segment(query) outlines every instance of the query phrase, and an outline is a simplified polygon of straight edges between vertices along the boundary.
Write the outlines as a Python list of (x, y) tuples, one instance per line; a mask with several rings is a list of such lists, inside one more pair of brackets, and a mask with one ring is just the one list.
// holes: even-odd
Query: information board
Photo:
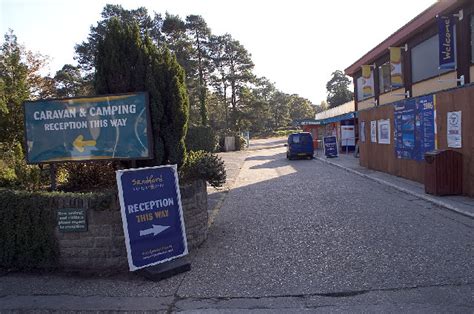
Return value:
[(87, 231), (87, 215), (85, 209), (77, 209), (68, 208), (64, 209), (57, 209), (57, 218), (58, 228), (60, 232), (83, 232)]
[(325, 137), (324, 136), (323, 141), (325, 156), (328, 157), (338, 157), (337, 139), (336, 138), (335, 136), (331, 136), (327, 137)]
[(146, 93), (136, 93), (93, 97), (47, 100), (42, 100), (24, 103), (27, 156), (27, 163), (46, 163), (60, 161), (74, 161), (108, 159), (152, 159), (150, 122), (148, 110), (148, 98)]
[(424, 160), (424, 153), (435, 149), (435, 121), (434, 117), (435, 101), (434, 94), (420, 97), (408, 99), (400, 101), (394, 104), (395, 149), (396, 158), (405, 159)]
[(130, 270), (134, 271), (138, 269), (166, 262), (188, 254), (186, 235), (176, 165), (123, 170), (117, 171), (116, 176), (117, 181), (123, 226)]

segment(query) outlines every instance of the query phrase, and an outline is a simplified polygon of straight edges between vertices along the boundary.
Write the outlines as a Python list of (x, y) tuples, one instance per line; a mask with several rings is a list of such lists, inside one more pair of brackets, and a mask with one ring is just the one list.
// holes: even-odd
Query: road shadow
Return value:
[(249, 169), (273, 169), (278, 168), (285, 167), (289, 165), (292, 166), (300, 162), (310, 162), (314, 159), (303, 158), (299, 159), (287, 160), (285, 151), (282, 153), (277, 153), (273, 155), (265, 156), (260, 156), (248, 157), (245, 161), (262, 161), (269, 160), (265, 163), (249, 167)]

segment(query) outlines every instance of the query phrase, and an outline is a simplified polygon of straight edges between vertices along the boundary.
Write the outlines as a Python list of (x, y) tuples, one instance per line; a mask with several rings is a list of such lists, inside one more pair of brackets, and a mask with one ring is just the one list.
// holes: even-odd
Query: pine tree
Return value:
[(148, 91), (149, 95), (153, 140), (154, 160), (140, 162), (141, 166), (161, 165), (167, 163), (182, 165), (186, 155), (184, 140), (187, 131), (188, 111), (188, 101), (183, 70), (167, 48), (158, 49), (147, 35), (142, 39), (137, 24), (133, 22), (125, 22), (113, 17), (106, 25), (105, 36), (99, 41), (96, 60), (95, 89), (98, 94)]

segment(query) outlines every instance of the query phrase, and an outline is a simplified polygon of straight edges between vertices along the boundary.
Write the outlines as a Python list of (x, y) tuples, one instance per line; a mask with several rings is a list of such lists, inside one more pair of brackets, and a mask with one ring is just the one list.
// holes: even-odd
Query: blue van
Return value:
[(287, 149), (287, 158), (290, 160), (294, 158), (305, 157), (312, 160), (314, 154), (313, 139), (309, 132), (300, 132), (298, 133), (293, 133), (289, 135), (288, 140)]

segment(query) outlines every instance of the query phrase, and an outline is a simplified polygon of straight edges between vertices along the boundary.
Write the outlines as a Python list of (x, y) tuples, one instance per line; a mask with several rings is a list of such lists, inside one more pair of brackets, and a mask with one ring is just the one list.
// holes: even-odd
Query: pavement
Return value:
[(418, 182), (391, 175), (390, 174), (373, 170), (360, 166), (359, 162), (359, 158), (355, 158), (352, 153), (340, 153), (338, 157), (334, 158), (326, 158), (321, 150), (315, 151), (315, 158), (326, 163), (343, 169), (353, 173), (370, 179), (403, 192), (440, 206), (444, 208), (472, 218), (474, 218), (474, 198), (463, 196), (436, 196), (425, 193), (424, 185)]
[(54, 273), (0, 273), (0, 312), (135, 312), (140, 311), (170, 313), (304, 313), (308, 312), (327, 313), (339, 312), (400, 313), (472, 313), (474, 309), (474, 257), (472, 244), (474, 225), (472, 218), (444, 208), (426, 200), (349, 170), (352, 160), (347, 156), (345, 167), (341, 164), (344, 157), (330, 160), (332, 165), (321, 159), (288, 161), (285, 157), (285, 149), (277, 139), (251, 146), (252, 150), (220, 154), (228, 168), (228, 184), (221, 190), (211, 192), (210, 199), (215, 198), (216, 202), (209, 202), (210, 212), (214, 214), (207, 241), (190, 255), (192, 271), (157, 282), (150, 282), (134, 273), (119, 274), (105, 277), (85, 277)]

